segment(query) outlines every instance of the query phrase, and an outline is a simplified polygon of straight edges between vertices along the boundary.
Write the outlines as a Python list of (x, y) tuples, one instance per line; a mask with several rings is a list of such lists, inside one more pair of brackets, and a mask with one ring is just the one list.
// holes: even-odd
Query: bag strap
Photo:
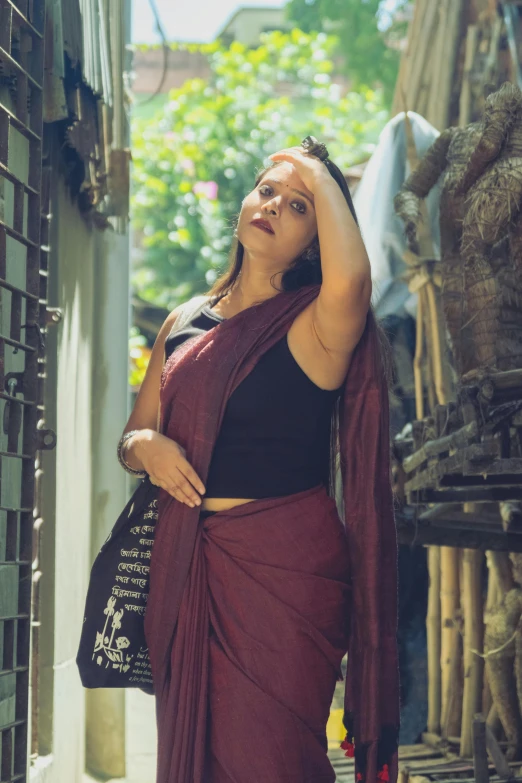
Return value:
[(181, 305), (179, 309), (173, 329), (173, 331), (177, 331), (184, 327), (188, 323), (201, 307), (205, 305), (210, 299), (210, 297), (206, 295), (197, 295)]
[[(178, 311), (176, 317), (173, 327), (169, 335), (181, 330), (192, 318), (205, 303), (211, 298), (206, 295), (197, 295), (192, 298), (178, 307)], [(164, 348), (163, 364), (165, 364), (166, 358), (166, 352)]]

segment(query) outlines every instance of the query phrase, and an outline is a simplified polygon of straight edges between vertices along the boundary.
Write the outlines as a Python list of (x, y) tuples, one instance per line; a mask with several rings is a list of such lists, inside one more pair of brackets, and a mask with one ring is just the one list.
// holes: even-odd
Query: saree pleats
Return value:
[[(161, 489), (151, 566), (149, 597), (144, 622), (156, 697), (159, 743), (157, 783), (318, 783), (335, 779), (326, 754), (325, 726), (341, 658), (349, 645), (343, 721), (349, 742), (355, 742), (355, 771), (359, 783), (397, 782), (397, 745), (400, 717), (397, 642), (397, 544), (391, 483), (388, 393), (375, 319), (369, 312), (365, 331), (355, 351), (339, 402), (340, 511), (344, 527), (324, 487), (280, 498), (257, 500), (205, 518)], [(162, 374), (160, 432), (185, 447), (187, 459), (205, 484), (212, 453), (229, 397), (269, 348), (285, 335), (296, 316), (319, 294), (319, 284), (277, 295), (244, 310), (204, 334), (184, 342), (167, 360)]]
[(167, 703), (160, 707), (161, 715), (174, 717), (158, 724), (159, 740), (158, 783), (324, 783), (335, 781), (335, 774), (327, 756), (326, 725), (342, 658), (347, 650), (349, 606), (351, 598), (348, 541), (335, 505), (322, 486), (293, 495), (251, 502), (201, 520), (172, 648)]

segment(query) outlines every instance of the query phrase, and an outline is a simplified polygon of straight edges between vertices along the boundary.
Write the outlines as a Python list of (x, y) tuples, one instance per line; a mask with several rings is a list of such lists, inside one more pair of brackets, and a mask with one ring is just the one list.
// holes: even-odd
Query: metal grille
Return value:
[(39, 363), (43, 345), (42, 328), (45, 324), (46, 273), (40, 271), (40, 232), (42, 157), (42, 83), (44, 68), (44, 0), (0, 0), (0, 419), (2, 426), (0, 433), (0, 782), (27, 781), (29, 662), (35, 478), (35, 456), (42, 440), (37, 429), (41, 391), (39, 380)]

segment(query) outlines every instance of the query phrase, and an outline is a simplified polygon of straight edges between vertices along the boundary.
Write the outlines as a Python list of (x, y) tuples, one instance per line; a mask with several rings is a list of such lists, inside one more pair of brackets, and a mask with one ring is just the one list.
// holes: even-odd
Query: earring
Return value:
[(312, 263), (320, 260), (320, 249), (318, 241), (314, 241), (310, 246), (303, 251), (302, 256), (303, 260), (308, 263)]

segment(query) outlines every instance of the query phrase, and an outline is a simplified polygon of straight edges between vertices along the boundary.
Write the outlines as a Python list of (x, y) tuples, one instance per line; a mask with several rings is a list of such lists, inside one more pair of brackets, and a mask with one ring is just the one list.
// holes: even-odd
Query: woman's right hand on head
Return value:
[(164, 489), (176, 499), (192, 507), (202, 504), (200, 495), (205, 494), (205, 488), (200, 478), (185, 457), (186, 452), (184, 448), (175, 441), (153, 430), (147, 430), (139, 439), (139, 443), (136, 443), (136, 453), (140, 460), (152, 483)]

